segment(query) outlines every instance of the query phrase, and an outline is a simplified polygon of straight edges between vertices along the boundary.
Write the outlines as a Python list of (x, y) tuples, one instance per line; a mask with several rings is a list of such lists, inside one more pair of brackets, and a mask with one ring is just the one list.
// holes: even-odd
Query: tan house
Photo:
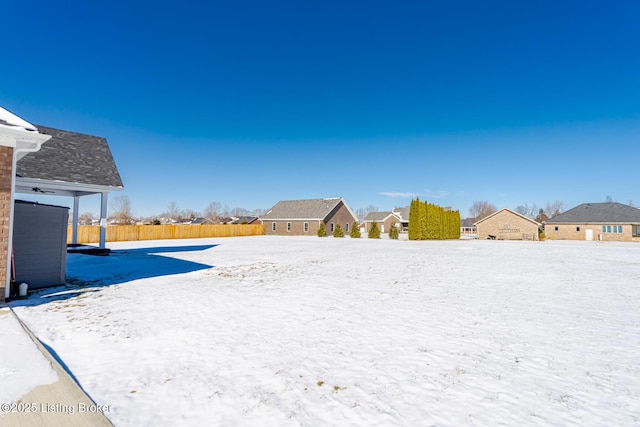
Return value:
[(584, 203), (546, 221), (544, 229), (547, 239), (556, 240), (591, 240), (614, 241), (640, 241), (640, 209), (619, 203)]
[(316, 235), (321, 223), (325, 224), (327, 234), (331, 235), (338, 224), (347, 235), (357, 218), (353, 212), (342, 198), (325, 198), (319, 199), (280, 201), (261, 217), (265, 230), (265, 235)]
[(405, 206), (407, 207), (397, 208), (397, 207), (392, 210), (392, 213), (399, 217), (400, 219), (401, 228), (400, 231), (405, 232), (409, 231), (408, 230), (410, 211), (410, 206)]
[(400, 228), (402, 227), (401, 223), (402, 223), (401, 219), (396, 213), (392, 212), (369, 212), (363, 222), (365, 226), (365, 232), (368, 233), (373, 223), (377, 223), (378, 227), (382, 233), (388, 233), (394, 223), (396, 227)]
[(472, 224), (476, 227), (478, 239), (517, 240), (538, 240), (538, 231), (541, 224), (525, 216), (506, 208), (504, 208)]

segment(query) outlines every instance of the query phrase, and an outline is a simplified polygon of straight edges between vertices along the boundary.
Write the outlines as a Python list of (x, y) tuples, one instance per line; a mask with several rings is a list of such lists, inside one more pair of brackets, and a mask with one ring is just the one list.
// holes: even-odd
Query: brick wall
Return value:
[[(588, 224), (584, 223), (577, 223), (573, 224), (563, 223), (550, 223), (545, 225), (545, 234), (547, 239), (554, 240), (587, 240), (587, 230), (591, 230), (589, 233), (592, 240), (615, 241), (640, 241), (640, 238), (632, 236), (632, 225), (615, 223), (597, 224), (592, 223)], [(603, 224), (606, 228), (607, 224), (612, 229), (614, 224), (622, 226), (622, 233), (602, 232)]]
[(13, 148), (10, 147), (0, 146), (0, 302), (4, 301), (6, 279), (8, 274), (7, 270), (8, 250), (9, 227), (11, 200), (11, 183), (13, 172), (12, 168), (13, 160)]

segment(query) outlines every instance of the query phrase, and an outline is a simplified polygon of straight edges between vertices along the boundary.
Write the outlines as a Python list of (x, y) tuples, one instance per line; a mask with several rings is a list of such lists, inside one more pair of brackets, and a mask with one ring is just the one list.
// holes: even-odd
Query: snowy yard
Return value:
[(107, 415), (116, 426), (287, 425), (428, 425), (631, 426), (640, 424), (640, 244), (586, 242), (408, 241), (263, 236), (239, 238), (121, 243), (109, 245), (115, 250), (110, 258), (70, 254), (68, 270), (73, 286), (43, 291), (27, 300), (14, 302), (15, 312), (64, 362), (96, 403), (113, 408)]

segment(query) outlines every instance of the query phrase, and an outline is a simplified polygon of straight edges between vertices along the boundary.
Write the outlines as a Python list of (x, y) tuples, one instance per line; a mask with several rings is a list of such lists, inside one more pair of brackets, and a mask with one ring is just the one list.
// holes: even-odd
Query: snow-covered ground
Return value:
[(75, 287), (52, 289), (13, 304), (16, 312), (43, 342), (53, 349), (97, 403), (111, 408), (107, 416), (118, 426), (173, 425), (428, 425), (631, 426), (640, 424), (640, 244), (595, 242), (409, 241), (264, 236), (239, 238), (123, 243), (110, 245), (115, 251), (109, 258), (70, 254), (68, 272)]
[[(41, 352), (17, 319), (6, 306), (0, 309), (0, 404), (13, 404), (38, 385), (50, 384), (58, 381), (58, 375), (49, 362)], [(2, 425), (2, 418), (7, 409), (0, 405), (0, 425)]]

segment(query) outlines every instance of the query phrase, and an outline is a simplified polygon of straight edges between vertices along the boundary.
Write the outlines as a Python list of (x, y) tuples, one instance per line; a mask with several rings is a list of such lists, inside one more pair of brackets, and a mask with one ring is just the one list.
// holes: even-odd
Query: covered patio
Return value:
[(38, 125), (39, 132), (52, 137), (38, 151), (27, 154), (17, 162), (15, 189), (15, 193), (69, 197), (73, 197), (72, 218), (72, 246), (78, 246), (78, 222), (80, 198), (85, 196), (100, 195), (100, 232), (99, 249), (106, 250), (106, 232), (108, 209), (108, 196), (111, 191), (118, 191), (123, 189), (122, 181), (106, 139), (101, 137), (61, 130)]

